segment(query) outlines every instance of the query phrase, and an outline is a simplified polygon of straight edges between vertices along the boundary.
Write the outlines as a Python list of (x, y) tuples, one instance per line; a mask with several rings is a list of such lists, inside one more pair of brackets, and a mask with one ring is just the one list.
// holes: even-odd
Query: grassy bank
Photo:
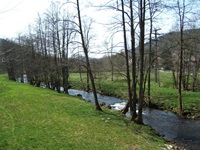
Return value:
[[(152, 102), (158, 105), (159, 105), (160, 109), (168, 110), (176, 112), (178, 111), (178, 90), (173, 88), (172, 79), (172, 74), (169, 72), (159, 72), (159, 83), (155, 84), (153, 75), (150, 77), (152, 77), (151, 82), (151, 98)], [(129, 99), (127, 97), (127, 84), (124, 76), (123, 75), (115, 74), (114, 79), (112, 82), (111, 79), (110, 75), (106, 74), (101, 76), (104, 77), (100, 79), (96, 79), (97, 90), (101, 93), (103, 90), (103, 94), (111, 95), (117, 97), (125, 99)], [(182, 91), (183, 103), (183, 108), (185, 113), (190, 115), (187, 116), (190, 117), (200, 118), (200, 92), (184, 91)], [(72, 73), (74, 74), (70, 74), (70, 82), (73, 88), (80, 89), (82, 88), (82, 83), (81, 85), (79, 74), (77, 73)], [(84, 74), (81, 76), (83, 77), (84, 85), (86, 85), (86, 75)]]
[(94, 105), (76, 97), (68, 96), (66, 94), (62, 94), (46, 89), (42, 89), (25, 84), (8, 81), (6, 75), (0, 75), (0, 149), (6, 150), (7, 149), (68, 149), (72, 150), (74, 149), (79, 150), (88, 149), (86, 150), (103, 149), (109, 150), (118, 149), (124, 150), (133, 149), (146, 150), (153, 149), (153, 150), (166, 148), (166, 142), (147, 126), (141, 126), (132, 123), (126, 118), (120, 115), (117, 112), (104, 108), (102, 113), (94, 110)]

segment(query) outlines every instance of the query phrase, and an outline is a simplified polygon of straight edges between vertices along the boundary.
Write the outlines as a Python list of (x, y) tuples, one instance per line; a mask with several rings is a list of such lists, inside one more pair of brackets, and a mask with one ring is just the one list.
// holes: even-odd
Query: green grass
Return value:
[[(174, 88), (173, 87), (171, 73), (167, 72), (161, 72), (160, 75), (160, 86), (159, 88), (158, 84), (152, 83), (151, 86), (151, 96), (152, 102), (153, 102), (161, 106), (161, 108), (165, 109), (166, 110), (171, 110), (177, 113), (178, 111), (178, 90)], [(186, 91), (182, 90), (183, 109), (184, 112), (186, 113), (190, 112), (192, 114), (188, 117), (191, 117), (200, 118), (200, 93), (199, 91), (195, 92), (191, 91)]]
[(8, 80), (6, 75), (0, 75), (0, 149), (4, 150), (29, 149), (37, 149), (41, 150), (48, 149), (91, 150), (100, 150), (104, 149), (109, 150), (127, 150), (132, 149), (147, 150), (151, 149), (156, 150), (160, 150), (166, 147), (166, 141), (160, 137), (152, 130), (148, 127), (131, 123), (126, 117), (120, 115), (118, 112), (103, 108), (103, 112), (101, 112), (94, 110), (94, 105), (78, 98), (55, 92), (47, 89), (43, 89), (20, 83), (13, 82)]
[[(111, 75), (107, 73), (106, 77), (103, 78), (102, 77), (100, 81), (97, 77), (95, 80), (96, 86), (99, 94), (102, 90), (105, 92), (101, 94), (104, 94), (111, 95), (117, 97), (125, 99), (127, 98), (127, 84), (125, 79), (123, 75), (115, 74), (114, 79), (115, 80), (111, 81), (110, 76)], [(77, 89), (84, 89), (82, 84), (80, 80), (80, 77), (78, 73), (71, 73), (69, 77), (70, 85), (71, 83), (72, 88)], [(82, 74), (83, 79), (83, 83), (85, 86), (86, 88), (86, 74)]]
[[(178, 90), (173, 88), (172, 77), (172, 73), (167, 71), (163, 72), (159, 72), (159, 83), (155, 84), (154, 81), (154, 77), (152, 73), (151, 78), (151, 98), (152, 102), (157, 104), (158, 106), (159, 104), (160, 109), (168, 110), (176, 112), (178, 111)], [(124, 76), (118, 74), (116, 75), (115, 73), (114, 80), (112, 82), (109, 75), (106, 75), (109, 77), (102, 79), (104, 81), (100, 82), (96, 80), (97, 89), (100, 94), (103, 89), (105, 93), (106, 94), (111, 95), (117, 97), (125, 99), (129, 99), (127, 97), (127, 84), (125, 79)], [(182, 91), (183, 107), (184, 112), (189, 112), (191, 113), (190, 117), (200, 118), (200, 92), (184, 91)], [(82, 87), (78, 73), (72, 73), (74, 74), (70, 74), (70, 83), (72, 86), (72, 88), (79, 89), (83, 88)], [(87, 75), (83, 74), (84, 83), (86, 86), (86, 76)], [(101, 86), (99, 86), (99, 83), (101, 83)], [(146, 91), (147, 93), (147, 88)]]

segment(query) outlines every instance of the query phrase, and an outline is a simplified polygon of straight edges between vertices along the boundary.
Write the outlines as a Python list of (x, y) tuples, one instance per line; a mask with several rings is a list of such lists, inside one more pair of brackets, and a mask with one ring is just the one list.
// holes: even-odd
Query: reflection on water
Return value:
[[(145, 108), (143, 112), (143, 118), (144, 124), (151, 126), (154, 129), (161, 135), (168, 140), (169, 140), (181, 143), (185, 145), (190, 150), (196, 150), (200, 149), (200, 121), (195, 120), (191, 119), (183, 119), (179, 117), (175, 114), (171, 112), (167, 112), (158, 110)], [(110, 105), (112, 109), (118, 110), (122, 109), (125, 105), (126, 104), (125, 100), (122, 100), (114, 97), (106, 96), (104, 96), (99, 94), (97, 95), (98, 97), (99, 103), (106, 103), (107, 106)], [(93, 103), (94, 103), (93, 93), (90, 93), (82, 91), (70, 89), (69, 92), (70, 95), (76, 95), (81, 94), (83, 99), (84, 99)], [(126, 116), (130, 118), (130, 113), (127, 113)]]

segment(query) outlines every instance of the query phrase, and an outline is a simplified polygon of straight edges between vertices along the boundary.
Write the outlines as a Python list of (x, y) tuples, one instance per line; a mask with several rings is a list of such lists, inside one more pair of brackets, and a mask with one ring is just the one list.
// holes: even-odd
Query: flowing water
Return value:
[[(145, 108), (143, 111), (143, 120), (144, 124), (151, 126), (154, 129), (162, 136), (166, 139), (181, 144), (189, 150), (200, 150), (200, 121), (191, 119), (183, 119), (171, 112), (167, 112), (158, 110)], [(126, 102), (125, 100), (122, 100), (114, 97), (106, 96), (98, 94), (97, 96), (98, 96), (99, 103), (104, 103), (108, 106), (111, 106), (112, 109), (119, 110), (123, 108), (125, 106)], [(70, 89), (69, 92), (70, 95), (76, 95), (80, 94), (84, 100), (94, 103), (93, 93), (90, 93), (82, 91)], [(125, 115), (130, 118), (130, 116), (129, 112)]]

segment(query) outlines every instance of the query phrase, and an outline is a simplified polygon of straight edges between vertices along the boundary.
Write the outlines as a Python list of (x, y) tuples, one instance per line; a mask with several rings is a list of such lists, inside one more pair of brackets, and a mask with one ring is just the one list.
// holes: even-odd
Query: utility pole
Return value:
[(155, 54), (154, 54), (156, 57), (154, 67), (154, 82), (157, 83), (158, 81), (158, 73), (157, 69), (158, 61), (157, 56), (158, 58), (157, 54), (158, 56), (158, 40), (157, 36), (159, 35), (158, 32), (160, 30), (162, 30), (160, 28), (158, 29), (155, 28), (154, 30), (155, 38)]

